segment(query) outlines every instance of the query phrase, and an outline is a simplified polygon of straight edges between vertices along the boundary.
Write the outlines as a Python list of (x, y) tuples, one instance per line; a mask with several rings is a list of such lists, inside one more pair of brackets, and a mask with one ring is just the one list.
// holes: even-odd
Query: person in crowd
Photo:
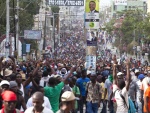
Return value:
[(1, 94), (3, 102), (3, 107), (0, 111), (0, 113), (23, 113), (17, 109), (16, 108), (16, 104), (18, 100), (17, 101), (17, 97), (15, 93), (11, 91), (5, 91)]
[(2, 90), (2, 92), (6, 90), (9, 90), (10, 83), (6, 80), (2, 80), (0, 83), (0, 86)]
[(17, 97), (16, 108), (20, 110), (21, 109), (21, 105), (25, 111), (26, 110), (26, 106), (25, 101), (23, 95), (22, 97), (23, 93), (18, 89), (18, 86), (16, 82), (17, 81), (10, 81), (10, 87), (9, 85), (10, 90), (14, 92), (15, 93)]
[(43, 75), (40, 81), (40, 86), (44, 87), (48, 86), (48, 79), (49, 81), (48, 71), (46, 69), (43, 73)]
[(32, 96), (32, 100), (33, 106), (28, 108), (25, 112), (26, 113), (52, 113), (54, 112), (50, 109), (48, 109), (48, 108), (43, 106), (44, 100), (44, 96), (42, 92), (35, 92)]
[(63, 93), (61, 97), (60, 110), (59, 110), (55, 113), (72, 113), (72, 112), (75, 108), (74, 109), (75, 105), (75, 94), (74, 96), (73, 92), (69, 91), (67, 91)]
[(74, 94), (76, 98), (75, 102), (75, 106), (74, 113), (77, 113), (79, 110), (79, 105), (80, 95), (80, 91), (77, 85), (76, 86), (76, 82), (77, 78), (73, 76), (74, 77), (69, 78), (69, 84), (72, 89), (72, 91)]
[(98, 113), (98, 108), (100, 107), (101, 99), (101, 88), (100, 84), (96, 81), (97, 77), (98, 76), (94, 73), (92, 73), (90, 77), (90, 79), (91, 81), (86, 84), (86, 96), (87, 94), (86, 98), (87, 96), (86, 101), (87, 101), (86, 106), (87, 106), (86, 113)]
[(90, 79), (86, 77), (87, 71), (86, 69), (82, 69), (81, 72), (81, 76), (82, 77), (78, 78), (76, 83), (80, 90), (81, 96), (79, 104), (80, 103), (79, 107), (80, 105), (80, 113), (83, 113), (83, 105), (85, 104), (86, 106), (86, 85), (88, 81), (89, 83)]
[(116, 65), (117, 67), (116, 61), (114, 61), (113, 68), (113, 89), (114, 97), (116, 101), (117, 105), (117, 108), (116, 113), (128, 113), (129, 104), (128, 99), (128, 93), (129, 87), (131, 80), (130, 71), (129, 73), (130, 65), (129, 66), (130, 61), (128, 60), (127, 59), (126, 66), (127, 73), (126, 78), (126, 84), (125, 81), (120, 79), (121, 80), (117, 80), (116, 73), (117, 69), (116, 71)]
[[(47, 107), (48, 109), (52, 109), (49, 99), (45, 96), (44, 95), (44, 100), (43, 107)], [(33, 106), (32, 99), (33, 101), (32, 97), (32, 95), (28, 100), (26, 105), (27, 107), (28, 108)], [(42, 92), (43, 94), (45, 93), (43, 92)]]
[[(112, 79), (113, 81), (112, 77), (113, 78), (111, 74), (110, 74), (106, 80), (105, 81), (104, 88), (105, 86), (104, 96), (104, 100), (109, 100), (108, 101), (108, 107), (110, 111), (110, 113), (114, 113), (113, 101), (111, 96), (112, 94), (112, 81), (113, 83)], [(107, 98), (108, 99), (106, 99), (106, 95), (108, 95)], [(105, 104), (106, 104), (106, 103), (105, 102)]]
[(101, 86), (101, 93), (102, 91), (101, 101), (103, 105), (101, 112), (102, 113), (106, 113), (107, 103), (107, 98), (108, 98), (106, 94), (106, 99), (104, 99), (104, 93), (105, 89), (104, 85), (106, 78), (104, 76), (98, 75), (97, 80), (100, 84)]
[(62, 79), (64, 80), (58, 84), (56, 84), (56, 82), (54, 78), (53, 77), (49, 79), (49, 86), (48, 87), (44, 87), (44, 95), (49, 98), (49, 100), (51, 103), (52, 109), (54, 113), (56, 113), (58, 111), (59, 107), (59, 99), (61, 91), (61, 90), (64, 86), (64, 82), (66, 82), (66, 81), (72, 74), (75, 68), (76, 67), (72, 67), (69, 74), (65, 77), (67, 78)]
[(139, 113), (143, 113), (142, 108), (142, 98), (144, 97), (142, 97), (140, 88), (142, 84), (142, 82), (145, 77), (145, 75), (143, 74), (139, 74), (138, 77), (139, 80), (136, 82), (136, 95), (137, 109), (138, 109), (137, 112)]
[[(145, 76), (145, 77), (142, 81), (141, 88), (140, 86), (141, 91), (141, 95), (144, 96), (145, 92), (148, 87), (148, 81), (147, 81), (149, 77), (150, 79), (150, 70), (146, 70), (147, 72), (147, 76)], [(144, 98), (145, 97), (141, 98), (142, 106), (144, 105), (144, 102), (143, 104), (144, 100), (143, 101)], [(142, 107), (142, 108), (143, 108), (144, 107)]]
[(144, 95), (144, 111), (143, 109), (144, 113), (150, 113), (150, 78), (149, 77), (145, 78), (147, 79), (148, 87), (145, 92)]

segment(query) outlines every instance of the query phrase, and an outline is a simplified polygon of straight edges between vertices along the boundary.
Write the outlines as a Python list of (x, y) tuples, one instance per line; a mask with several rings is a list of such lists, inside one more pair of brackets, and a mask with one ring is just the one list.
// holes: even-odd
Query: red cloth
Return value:
[(3, 100), (6, 101), (17, 101), (17, 97), (15, 93), (11, 91), (4, 91), (1, 95)]

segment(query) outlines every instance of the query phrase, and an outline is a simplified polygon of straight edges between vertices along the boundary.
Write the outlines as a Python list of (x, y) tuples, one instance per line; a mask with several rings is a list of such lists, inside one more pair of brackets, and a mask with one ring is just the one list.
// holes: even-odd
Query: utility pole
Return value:
[(54, 47), (54, 53), (55, 51), (55, 12), (53, 15), (53, 35)]
[(16, 58), (18, 53), (19, 53), (19, 0), (17, 0), (17, 5), (16, 9), (17, 11), (17, 15), (14, 16), (16, 16), (15, 20), (16, 18), (16, 42), (15, 42), (17, 47), (16, 48), (18, 49), (15, 49), (16, 54)]
[[(9, 42), (9, 37), (10, 27), (10, 23), (9, 19), (10, 15), (9, 8), (9, 0), (6, 0), (6, 40), (5, 47), (7, 45), (11, 44)], [(9, 52), (10, 46), (7, 47), (9, 48), (4, 47), (6, 48), (6, 58), (8, 58), (9, 54)]]
[(43, 53), (45, 51), (46, 41), (46, 33), (47, 21), (47, 12), (45, 12), (45, 22), (44, 29), (44, 33), (43, 46)]
[(16, 44), (16, 20), (15, 16), (16, 18), (15, 11), (15, 0), (13, 0), (13, 18), (14, 16), (13, 21), (14, 27), (13, 31), (14, 35), (14, 49), (15, 47), (14, 53), (15, 58), (16, 56), (16, 49), (17, 51)]

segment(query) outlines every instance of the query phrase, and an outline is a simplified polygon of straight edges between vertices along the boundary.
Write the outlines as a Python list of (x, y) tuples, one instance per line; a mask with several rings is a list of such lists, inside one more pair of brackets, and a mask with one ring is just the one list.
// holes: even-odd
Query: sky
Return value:
[(100, 6), (108, 6), (108, 3), (110, 6), (110, 1), (112, 0), (100, 0)]

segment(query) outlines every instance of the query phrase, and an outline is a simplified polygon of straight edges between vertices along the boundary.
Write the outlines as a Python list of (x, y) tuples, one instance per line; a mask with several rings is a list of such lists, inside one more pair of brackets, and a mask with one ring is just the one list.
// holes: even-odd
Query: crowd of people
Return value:
[[(86, 112), (87, 113), (99, 113), (97, 112), (106, 113), (109, 111), (111, 113), (150, 113), (150, 66), (137, 64), (130, 59), (127, 59), (123, 62), (119, 63), (115, 55), (114, 54), (111, 61), (101, 59), (97, 61), (97, 67), (96, 72), (92, 72), (91, 68), (86, 69), (84, 65), (85, 62), (79, 59), (74, 62), (67, 60), (59, 59), (31, 60), (19, 62), (16, 62), (13, 57), (6, 58), (2, 57), (0, 59), (0, 68), (1, 72), (0, 77), (0, 87), (1, 99), (0, 101), (1, 113), (19, 113), (23, 112), (28, 113), (75, 113), (79, 112), (80, 113)], [(101, 111), (99, 111), (99, 107), (102, 107)]]

